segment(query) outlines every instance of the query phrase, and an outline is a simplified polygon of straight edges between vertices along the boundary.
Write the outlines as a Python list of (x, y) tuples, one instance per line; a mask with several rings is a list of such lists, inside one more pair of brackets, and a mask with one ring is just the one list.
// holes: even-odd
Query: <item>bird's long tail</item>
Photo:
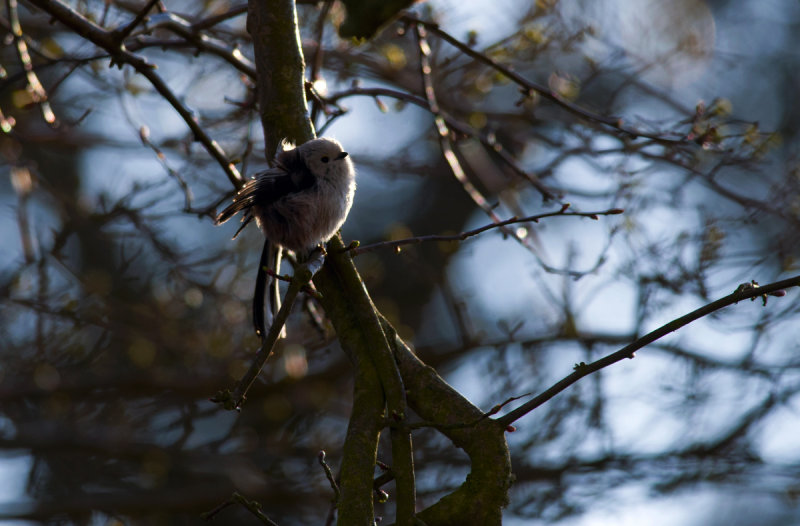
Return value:
[(252, 311), (253, 319), (253, 325), (257, 336), (264, 338), (266, 334), (265, 325), (264, 310), (265, 290), (268, 276), (267, 271), (270, 262), (269, 258), (269, 254), (271, 250), (271, 244), (269, 240), (265, 240), (259, 262), (254, 294)]
[[(276, 278), (272, 278), (270, 285), (270, 289), (269, 293), (270, 297), (271, 322), (273, 324), (281, 307), (281, 299), (279, 285), (279, 280)], [(276, 275), (279, 274), (282, 258), (282, 247), (272, 244), (274, 249), (270, 256), (272, 260), (274, 270)], [(279, 338), (286, 338), (286, 329), (284, 325), (281, 331)]]
[[(282, 251), (281, 247), (269, 242), (269, 240), (265, 240), (260, 259), (255, 287), (253, 303), (253, 323), (256, 335), (263, 339), (266, 335), (265, 310), (264, 305), (267, 282), (270, 277), (266, 269), (272, 270), (277, 275), (280, 271), (280, 265), (282, 257)], [(269, 299), (270, 323), (274, 322), (281, 305), (279, 286), (279, 280), (273, 277), (270, 282)], [(285, 327), (281, 333), (281, 337), (286, 338)]]

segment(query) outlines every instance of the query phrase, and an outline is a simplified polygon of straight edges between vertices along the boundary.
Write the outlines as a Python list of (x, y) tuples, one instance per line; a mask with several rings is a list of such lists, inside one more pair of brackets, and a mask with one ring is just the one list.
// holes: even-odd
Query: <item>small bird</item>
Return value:
[[(243, 210), (242, 224), (234, 235), (233, 239), (254, 219), (266, 237), (259, 266), (253, 303), (253, 321), (256, 334), (263, 338), (265, 334), (264, 309), (264, 296), (267, 274), (264, 268), (270, 268), (277, 274), (280, 263), (282, 249), (292, 250), (301, 259), (306, 258), (318, 247), (335, 235), (345, 220), (351, 207), (355, 190), (355, 170), (351, 159), (337, 140), (323, 137), (309, 141), (297, 147), (285, 142), (280, 145), (276, 154), (273, 168), (258, 173), (241, 188), (230, 205), (217, 216), (215, 224), (220, 225)], [(277, 280), (273, 279), (271, 286), (270, 303), (273, 318), (277, 313), (280, 303)]]

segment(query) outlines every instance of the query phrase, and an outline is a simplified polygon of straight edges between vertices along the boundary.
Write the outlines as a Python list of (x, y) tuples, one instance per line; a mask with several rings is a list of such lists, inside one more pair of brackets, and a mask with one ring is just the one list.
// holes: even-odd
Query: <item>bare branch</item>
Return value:
[(268, 526), (278, 526), (278, 524), (272, 520), (261, 511), (261, 506), (258, 502), (249, 500), (238, 492), (234, 492), (228, 500), (222, 503), (212, 510), (208, 512), (201, 514), (201, 517), (207, 521), (212, 520), (219, 512), (232, 505), (239, 504), (246, 509), (262, 523)]
[(458, 234), (448, 235), (427, 235), (375, 243), (363, 246), (347, 247), (355, 255), (386, 248), (393, 248), (398, 251), (401, 246), (431, 241), (448, 242), (462, 241), (492, 229), (498, 228), (502, 229), (507, 226), (512, 224), (533, 222), (535, 223), (544, 218), (562, 216), (569, 216), (590, 218), (596, 220), (602, 215), (615, 215), (623, 213), (622, 209), (615, 208), (603, 211), (591, 212), (566, 212), (570, 204), (566, 204), (558, 211), (540, 214), (519, 218), (512, 218)]
[(114, 33), (101, 28), (58, 0), (29, 0), (35, 5), (58, 20), (83, 38), (102, 48), (112, 56), (112, 64), (129, 64), (139, 73), (149, 80), (158, 93), (162, 95), (178, 113), (193, 133), (195, 138), (203, 145), (208, 153), (218, 162), (233, 185), (237, 188), (243, 184), (243, 179), (239, 172), (217, 143), (209, 137), (199, 124), (190, 110), (186, 108), (161, 78), (155, 72), (154, 67), (144, 59), (126, 50), (117, 40)]
[(694, 321), (710, 314), (718, 310), (746, 299), (764, 298), (768, 295), (782, 296), (786, 293), (783, 289), (800, 286), (800, 276), (797, 276), (762, 286), (755, 286), (751, 283), (741, 285), (731, 294), (706, 305), (670, 322), (638, 339), (621, 349), (596, 361), (589, 364), (581, 363), (576, 365), (574, 372), (561, 380), (525, 404), (501, 417), (495, 420), (504, 425), (508, 425), (540, 406), (582, 378), (590, 374), (627, 358), (632, 360), (635, 352), (662, 337)]
[(166, 170), (170, 177), (176, 180), (184, 195), (184, 211), (188, 212), (192, 210), (192, 193), (190, 187), (182, 176), (170, 166), (164, 153), (159, 147), (150, 140), (149, 128), (145, 126), (140, 126), (139, 135), (142, 143), (151, 148), (156, 155), (157, 160), (161, 163), (162, 167)]
[[(250, 60), (237, 48), (232, 48), (222, 40), (210, 37), (204, 34), (186, 20), (173, 13), (163, 13), (151, 17), (147, 25), (148, 30), (161, 27), (171, 31), (196, 47), (221, 58), (249, 77), (255, 80), (257, 76), (255, 64)], [(147, 40), (142, 40), (141, 44), (147, 44)], [(134, 46), (128, 47), (133, 50)]]
[(134, 19), (127, 25), (113, 32), (116, 38), (120, 44), (133, 32), (135, 28), (145, 20), (150, 10), (161, 0), (149, 0), (147, 4), (139, 11)]
[(237, 383), (233, 391), (221, 391), (211, 401), (222, 404), (226, 409), (240, 410), (246, 399), (247, 393), (263, 367), (271, 356), (298, 294), (304, 286), (308, 284), (313, 276), (311, 268), (317, 261), (312, 260), (296, 266), (294, 275), (284, 298), (280, 310), (274, 318), (258, 352), (245, 375)]
[(334, 492), (334, 503), (338, 502), (340, 495), (340, 491), (337, 484), (334, 476), (330, 467), (326, 461), (326, 452), (323, 450), (321, 450), (318, 455), (318, 462), (323, 468), (327, 478), (331, 487)]
[[(450, 139), (450, 132), (444, 119), (441, 115), (431, 76), (432, 71), (429, 56), (431, 51), (426, 38), (425, 26), (419, 22), (415, 27), (420, 53), (420, 69), (429, 111), (433, 114), (441, 148), (445, 159), (454, 175), (471, 199), (496, 223), (502, 222), (486, 199), (476, 187), (469, 181), (452, 147)], [(503, 232), (533, 252), (533, 248), (527, 240), (504, 226), (499, 226)]]
[(417, 27), (424, 24), (430, 31), (449, 43), (468, 56), (493, 68), (523, 88), (523, 94), (530, 92), (535, 92), (566, 110), (587, 121), (601, 124), (612, 128), (632, 138), (645, 137), (661, 144), (692, 144), (684, 138), (671, 139), (659, 134), (653, 134), (626, 127), (621, 117), (604, 116), (585, 109), (565, 99), (547, 87), (524, 78), (509, 68), (498, 63), (482, 53), (476, 51), (441, 29), (437, 24), (423, 21), (413, 16), (406, 14), (401, 17), (402, 20)]
[[(542, 196), (546, 200), (556, 199), (554, 193), (543, 184), (538, 176), (523, 169), (491, 133), (481, 132), (462, 122), (457, 120), (439, 107), (438, 116), (442, 118), (447, 126), (451, 129), (466, 137), (477, 138), (488, 150), (497, 154), (513, 171), (531, 184)], [(363, 88), (355, 85), (349, 89), (337, 92), (327, 97), (317, 96), (324, 102), (330, 104), (336, 104), (338, 100), (353, 96), (373, 96), (377, 101), (379, 96), (385, 96), (410, 103), (429, 111), (431, 107), (425, 99), (413, 94), (387, 88)], [(344, 111), (339, 107), (340, 112)]]
[(192, 24), (192, 27), (196, 30), (208, 29), (220, 23), (243, 14), (247, 13), (247, 4), (243, 4), (231, 8), (227, 11), (201, 20)]

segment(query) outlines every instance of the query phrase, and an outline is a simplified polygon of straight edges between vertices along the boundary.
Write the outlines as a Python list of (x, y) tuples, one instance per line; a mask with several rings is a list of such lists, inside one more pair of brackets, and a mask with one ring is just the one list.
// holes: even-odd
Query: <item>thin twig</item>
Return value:
[(180, 174), (170, 166), (165, 155), (161, 149), (150, 140), (150, 136), (149, 129), (145, 126), (141, 126), (139, 131), (140, 138), (143, 144), (151, 148), (164, 169), (167, 171), (168, 175), (177, 181), (184, 195), (184, 211), (188, 212), (192, 210), (192, 202), (193, 198), (191, 189), (187, 183)]
[(173, 13), (163, 13), (152, 17), (147, 25), (148, 29), (161, 28), (167, 29), (184, 39), (188, 43), (190, 43), (200, 49), (221, 58), (252, 79), (256, 80), (256, 71), (255, 64), (249, 59), (236, 47), (231, 47), (222, 40), (205, 35), (187, 20)]
[(462, 241), (492, 229), (505, 227), (512, 224), (532, 222), (536, 223), (541, 219), (550, 217), (565, 216), (585, 217), (597, 220), (601, 216), (622, 214), (624, 210), (617, 208), (594, 212), (567, 212), (569, 206), (567, 202), (560, 210), (521, 218), (513, 217), (509, 219), (486, 225), (472, 230), (450, 235), (440, 235), (434, 234), (381, 242), (360, 246), (347, 247), (353, 255), (357, 255), (385, 248), (393, 248), (398, 251), (400, 246), (432, 241), (443, 242), (451, 242)]
[[(313, 88), (314, 84), (321, 79), (321, 74), (323, 63), (323, 47), (322, 43), (324, 35), (325, 22), (333, 2), (332, 0), (325, 0), (318, 16), (315, 29), (316, 41), (316, 45), (311, 62), (311, 69), (309, 75), (312, 95), (317, 93)], [(311, 123), (316, 122), (316, 118), (320, 109), (324, 109), (323, 105), (320, 98), (316, 96), (311, 112)]]
[(265, 364), (272, 354), (298, 294), (304, 286), (308, 284), (312, 277), (311, 267), (318, 262), (312, 260), (297, 265), (285, 297), (278, 313), (274, 318), (269, 330), (263, 341), (258, 353), (245, 374), (237, 383), (232, 392), (227, 390), (221, 391), (210, 401), (222, 404), (224, 408), (231, 410), (240, 410), (246, 399), (246, 395)]
[[(498, 143), (494, 134), (481, 132), (462, 122), (457, 120), (439, 107), (439, 114), (443, 119), (448, 128), (456, 131), (463, 136), (477, 138), (486, 149), (497, 154), (503, 162), (511, 168), (513, 172), (528, 181), (542, 196), (546, 200), (555, 199), (554, 193), (542, 183), (539, 177), (524, 170), (499, 142)], [(427, 101), (423, 98), (413, 94), (388, 88), (363, 88), (359, 86), (354, 86), (349, 89), (340, 91), (326, 98), (316, 93), (316, 96), (327, 104), (336, 104), (338, 100), (353, 96), (370, 96), (376, 99), (380, 96), (385, 96), (413, 104), (426, 110), (430, 111), (430, 107)]]
[(334, 493), (334, 505), (338, 503), (340, 495), (340, 491), (333, 474), (331, 469), (326, 461), (326, 452), (323, 450), (321, 450), (318, 455), (318, 463), (323, 467), (324, 471)]
[(137, 14), (133, 21), (120, 29), (113, 31), (113, 33), (120, 44), (130, 35), (137, 26), (145, 20), (150, 10), (161, 0), (150, 0)]
[[(438, 430), (450, 430), (474, 427), (484, 420), (496, 414), (505, 406), (512, 402), (525, 397), (530, 396), (531, 392), (522, 395), (511, 397), (499, 404), (497, 404), (474, 421), (468, 422), (445, 424), (433, 422), (425, 421), (416, 422), (404, 425), (405, 429), (413, 430), (425, 428), (434, 428)], [(394, 423), (388, 422), (389, 427), (401, 427)]]
[(320, 13), (318, 16), (315, 30), (316, 40), (316, 48), (311, 63), (311, 71), (309, 77), (312, 83), (320, 78), (320, 73), (322, 69), (323, 61), (322, 43), (324, 32), (325, 22), (333, 2), (332, 0), (324, 0)]
[(201, 30), (208, 29), (218, 24), (227, 20), (241, 15), (247, 13), (247, 4), (243, 4), (238, 6), (233, 7), (224, 13), (206, 18), (192, 24), (192, 27), (196, 30)]
[(256, 501), (252, 501), (237, 492), (234, 492), (229, 499), (219, 505), (212, 510), (208, 512), (201, 514), (202, 518), (207, 521), (212, 520), (219, 512), (228, 507), (235, 504), (239, 504), (249, 511), (253, 515), (260, 520), (262, 524), (266, 524), (268, 526), (279, 526), (276, 522), (272, 521), (269, 517), (264, 514), (261, 509), (261, 504)]
[[(293, 277), (288, 275), (284, 275), (280, 274), (269, 268), (265, 268), (264, 271), (267, 275), (275, 279), (289, 283), (292, 283)], [(318, 299), (321, 297), (320, 293), (313, 287), (313, 283), (309, 283), (301, 288), (301, 292), (302, 292), (311, 297)]]

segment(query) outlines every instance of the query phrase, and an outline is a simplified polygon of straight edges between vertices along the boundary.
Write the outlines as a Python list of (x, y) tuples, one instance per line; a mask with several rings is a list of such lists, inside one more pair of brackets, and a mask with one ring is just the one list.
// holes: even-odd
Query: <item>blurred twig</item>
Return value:
[[(476, 130), (467, 124), (456, 119), (437, 106), (438, 114), (449, 128), (464, 136), (477, 138), (486, 149), (497, 154), (504, 163), (511, 168), (513, 172), (529, 182), (542, 196), (546, 200), (555, 199), (554, 192), (543, 184), (538, 176), (523, 169), (519, 164), (497, 140), (494, 134)], [(353, 96), (371, 96), (378, 102), (381, 95), (410, 103), (429, 111), (431, 107), (426, 99), (410, 93), (381, 87), (363, 88), (359, 86), (352, 86), (351, 88), (337, 92), (328, 97), (316, 94), (318, 98), (327, 104), (336, 104), (338, 100)], [(344, 110), (336, 105), (338, 111), (334, 115), (344, 115)]]
[[(450, 131), (444, 118), (442, 117), (436, 96), (431, 75), (432, 70), (429, 58), (431, 51), (426, 36), (426, 30), (424, 24), (418, 23), (415, 27), (420, 55), (420, 70), (423, 82), (425, 94), (429, 111), (433, 114), (441, 148), (444, 157), (449, 166), (452, 173), (472, 200), (497, 224), (502, 222), (484, 196), (468, 179), (452, 147), (450, 136)], [(505, 226), (500, 225), (501, 230), (534, 253), (533, 248), (527, 240)]]
[[(38, 105), (42, 114), (43, 119), (52, 126), (56, 125), (56, 117), (49, 103), (47, 94), (37, 75), (36, 75), (27, 44), (24, 39), (18, 13), (18, 5), (17, 0), (6, 0), (6, 5), (10, 26), (18, 56), (26, 75), (27, 83), (27, 91), (31, 98), (32, 102)], [(0, 115), (0, 119), (3, 123), (9, 122)]]
[(279, 526), (276, 522), (273, 521), (261, 511), (261, 504), (255, 501), (251, 501), (239, 493), (238, 492), (234, 492), (229, 499), (208, 512), (201, 514), (201, 517), (207, 521), (211, 520), (220, 512), (226, 508), (235, 504), (239, 504), (249, 511), (253, 515), (260, 520), (261, 523), (270, 526)]
[(317, 261), (313, 260), (296, 266), (294, 275), (282, 303), (280, 310), (275, 316), (258, 352), (245, 375), (237, 383), (233, 391), (221, 391), (211, 401), (222, 404), (226, 409), (240, 410), (246, 399), (246, 394), (271, 355), (278, 340), (298, 294), (304, 286), (308, 284), (313, 275), (311, 268)]

